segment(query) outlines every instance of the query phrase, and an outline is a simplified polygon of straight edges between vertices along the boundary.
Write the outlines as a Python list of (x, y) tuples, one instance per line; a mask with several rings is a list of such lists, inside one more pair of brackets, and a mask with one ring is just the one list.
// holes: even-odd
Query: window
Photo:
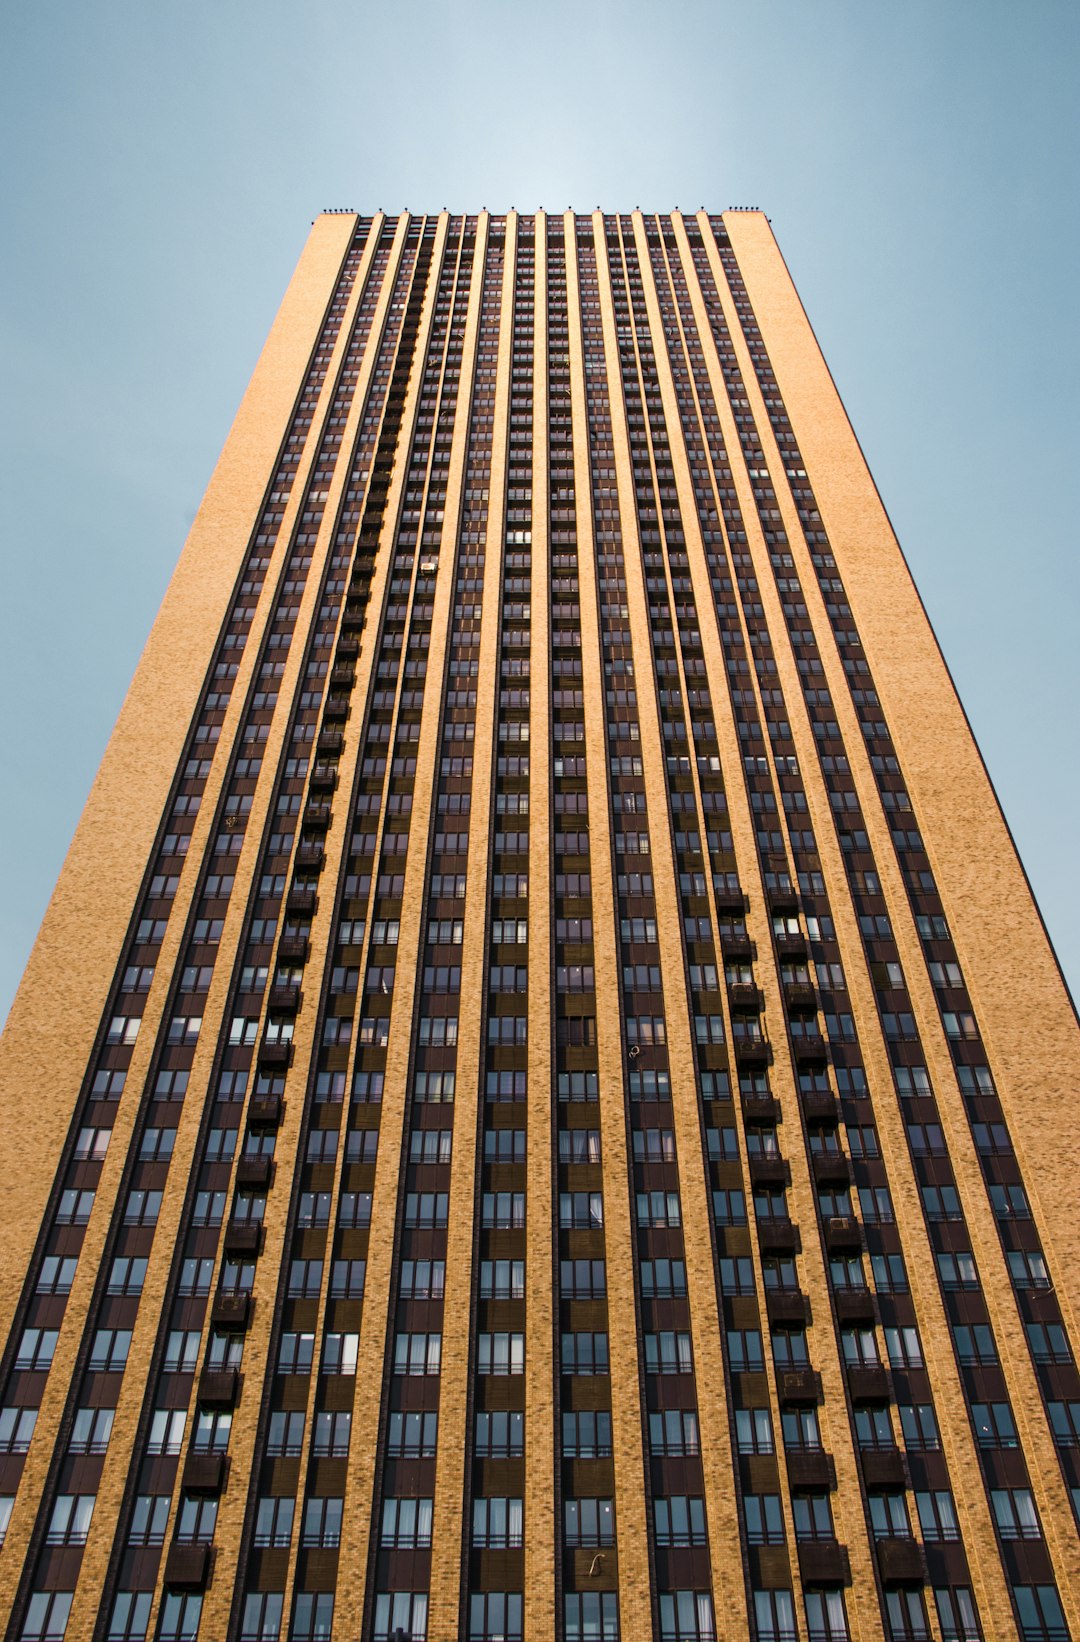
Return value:
[(283, 1374), (310, 1374), (312, 1368), (314, 1353), (314, 1333), (285, 1332), (280, 1336), (277, 1372)]
[(991, 1491), (991, 1501), (996, 1525), (1002, 1539), (1021, 1539), (1032, 1540), (1042, 1538), (1032, 1492), (1027, 1489), (996, 1489)]
[(890, 1364), (894, 1369), (923, 1367), (923, 1361), (919, 1336), (916, 1327), (884, 1327), (884, 1336)]
[(915, 1497), (921, 1532), (924, 1542), (953, 1541), (960, 1538), (952, 1494), (946, 1490), (931, 1491), (917, 1491)]
[(797, 1635), (794, 1613), (794, 1606), (791, 1591), (781, 1590), (754, 1591), (753, 1597), (757, 1642), (795, 1642)]
[(196, 1416), (192, 1440), (192, 1451), (199, 1453), (213, 1452), (222, 1454), (227, 1448), (231, 1433), (232, 1414), (227, 1412), (215, 1413), (200, 1411)]
[(958, 1356), (962, 1364), (992, 1364), (998, 1361), (993, 1334), (989, 1325), (979, 1324), (970, 1326), (953, 1324), (953, 1334)]
[[(563, 1375), (606, 1375), (609, 1371), (608, 1337), (606, 1333), (582, 1332), (564, 1333), (561, 1337), (561, 1363)], [(514, 1336), (521, 1342), (523, 1336)]]
[(712, 1191), (712, 1203), (714, 1220), (717, 1226), (738, 1225), (746, 1225), (746, 1207), (744, 1193), (739, 1190), (723, 1190)]
[(670, 1496), (658, 1496), (654, 1502), (655, 1537), (657, 1546), (703, 1546), (707, 1544), (704, 1502), (702, 1497)]
[[(106, 1452), (111, 1434), (115, 1410), (104, 1408), (81, 1408), (76, 1411), (67, 1452), (74, 1454), (102, 1454)], [(29, 1415), (29, 1430), (33, 1430), (33, 1423), (36, 1419), (36, 1410), (19, 1410), (19, 1414), (25, 1419)], [(180, 1436), (177, 1441), (177, 1447), (169, 1452), (178, 1452), (184, 1426), (184, 1413), (177, 1410)], [(3, 1429), (3, 1420), (0, 1416), (0, 1435)], [(156, 1451), (148, 1445), (148, 1453)], [(17, 1452), (26, 1450), (12, 1449)]]
[[(128, 1225), (151, 1226), (156, 1225), (162, 1201), (163, 1193), (159, 1191), (135, 1189), (129, 1193), (124, 1212), (124, 1223)], [(214, 1198), (224, 1198), (224, 1194), (214, 1193)], [(198, 1194), (199, 1198), (211, 1194)]]
[(64, 1637), (73, 1600), (73, 1592), (58, 1592), (35, 1592), (30, 1597), (26, 1615), (20, 1635), (21, 1642), (61, 1642)]
[(661, 1642), (715, 1642), (716, 1632), (712, 1599), (710, 1593), (685, 1590), (659, 1594)]
[[(216, 1524), (218, 1502), (214, 1499), (185, 1496), (181, 1501), (176, 1534), (179, 1543), (208, 1543), (212, 1540)], [(164, 1502), (167, 1514), (168, 1498)]]
[(266, 1450), (268, 1457), (296, 1456), (302, 1453), (303, 1445), (305, 1418), (303, 1412), (289, 1412), (278, 1410), (271, 1412), (267, 1439)]
[(359, 1337), (358, 1333), (348, 1332), (344, 1333), (332, 1332), (325, 1335), (321, 1367), (322, 1374), (353, 1376), (356, 1372)]
[(411, 1192), (406, 1194), (405, 1211), (405, 1224), (410, 1227), (423, 1228), (443, 1227), (447, 1224), (448, 1212), (448, 1193)]
[[(0, 1454), (25, 1454), (28, 1450), (39, 1411), (35, 1408), (5, 1407), (0, 1412)], [(80, 1413), (88, 1412), (80, 1409)]]
[(426, 1642), (428, 1601), (427, 1593), (399, 1592), (390, 1593), (382, 1592), (377, 1594), (375, 1603), (374, 1642), (388, 1642), (395, 1632), (402, 1631), (413, 1642)]
[(80, 1161), (100, 1161), (105, 1157), (111, 1136), (111, 1129), (88, 1127), (80, 1130), (76, 1143), (74, 1158)]
[(979, 1623), (971, 1590), (966, 1587), (934, 1588), (934, 1597), (942, 1634), (943, 1642), (982, 1642), (983, 1634)]
[(240, 1642), (279, 1642), (283, 1608), (283, 1594), (275, 1592), (260, 1593), (255, 1591), (246, 1596), (241, 1623)]
[(198, 1364), (201, 1336), (198, 1330), (192, 1331), (171, 1331), (167, 1337), (163, 1368), (167, 1372), (193, 1373)]
[(290, 1298), (307, 1298), (318, 1299), (321, 1289), (323, 1266), (323, 1260), (301, 1260), (292, 1260), (290, 1267), (288, 1283), (288, 1294)]
[(792, 1508), (796, 1537), (798, 1541), (828, 1539), (833, 1539), (835, 1535), (830, 1503), (828, 1494), (798, 1494), (792, 1498)]
[[(565, 1642), (619, 1642), (618, 1601), (616, 1592), (567, 1593), (564, 1598)], [(520, 1636), (520, 1627), (514, 1636)]]
[[(395, 1336), (394, 1349), (394, 1373), (410, 1375), (439, 1374), (441, 1357), (441, 1333), (399, 1333)], [(523, 1335), (516, 1338), (522, 1342), (521, 1350), (523, 1364)], [(491, 1336), (481, 1337), (491, 1340)]]
[(56, 1215), (56, 1224), (82, 1226), (88, 1223), (95, 1199), (95, 1192), (88, 1190), (67, 1189), (62, 1192)]
[(56, 1498), (46, 1534), (46, 1544), (53, 1546), (80, 1546), (85, 1545), (96, 1500), (95, 1494), (81, 1495), (61, 1495)]
[(259, 1548), (289, 1548), (296, 1503), (292, 1496), (264, 1496), (258, 1500), (257, 1504), (253, 1544)]
[(1019, 1185), (990, 1184), (987, 1188), (995, 1216), (1000, 1219), (1014, 1218), (1019, 1219), (1030, 1219), (1030, 1209), (1023, 1187)]
[(640, 1227), (672, 1228), (681, 1226), (681, 1206), (678, 1192), (651, 1191), (637, 1194), (636, 1199), (637, 1220)]
[(523, 1503), (521, 1498), (493, 1497), (475, 1497), (473, 1504), (472, 1542), (475, 1548), (503, 1549), (520, 1547), (523, 1542)]
[(923, 1642), (930, 1634), (921, 1593), (913, 1591), (888, 1591), (886, 1595), (886, 1610), (890, 1636), (894, 1642)]
[[(650, 1445), (654, 1453), (674, 1456), (695, 1455), (700, 1452), (700, 1441), (698, 1419), (696, 1411), (669, 1410), (661, 1412), (654, 1412), (649, 1414), (649, 1431)], [(608, 1422), (608, 1452), (610, 1452), (610, 1416), (596, 1416)]]
[(146, 1636), (154, 1594), (150, 1591), (120, 1591), (115, 1598), (106, 1636), (106, 1642), (141, 1642)]
[[(47, 1371), (51, 1365), (58, 1338), (58, 1330), (27, 1328), (22, 1333), (14, 1365), (15, 1371)], [(130, 1342), (130, 1334), (126, 1339)]]
[(514, 1375), (524, 1373), (524, 1337), (522, 1333), (496, 1332), (492, 1333), (482, 1333), (478, 1336), (477, 1359), (477, 1372), (482, 1375)]
[[(351, 1413), (346, 1411), (336, 1412), (322, 1411), (315, 1414), (312, 1450), (315, 1456), (348, 1457), (351, 1433)], [(290, 1418), (299, 1418), (302, 1438), (303, 1416), (290, 1416)]]
[(301, 1544), (306, 1547), (336, 1548), (340, 1543), (343, 1508), (343, 1499), (339, 1497), (321, 1497), (313, 1496), (308, 1498), (304, 1510)]
[(868, 1497), (872, 1529), (875, 1538), (890, 1537), (910, 1537), (911, 1532), (904, 1493), (870, 1493)]
[(642, 1261), (640, 1271), (643, 1296), (647, 1298), (665, 1298), (686, 1296), (687, 1290), (685, 1262), (678, 1260), (658, 1259)]
[(488, 1229), (511, 1229), (524, 1227), (526, 1216), (526, 1200), (524, 1192), (485, 1192), (482, 1196), (482, 1226)]
[(1044, 1258), (1040, 1252), (1011, 1250), (1006, 1253), (1010, 1274), (1015, 1287), (1022, 1289), (1029, 1288), (1046, 1289), (1052, 1286)]
[(334, 1591), (317, 1593), (301, 1592), (296, 1595), (292, 1622), (289, 1634), (290, 1642), (329, 1642), (332, 1632), (334, 1601)]
[(1067, 1336), (1061, 1324), (1042, 1324), (1032, 1323), (1025, 1326), (1030, 1349), (1036, 1361), (1044, 1362), (1070, 1363), (1072, 1358)]
[(1019, 1446), (1010, 1406), (1007, 1402), (972, 1403), (972, 1418), (979, 1446), (983, 1448), (1009, 1448)]
[(1021, 1634), (1025, 1642), (1067, 1642), (1070, 1634), (1055, 1586), (1051, 1584), (1041, 1585), (1016, 1584), (1011, 1589), (1019, 1613)]
[(856, 1435), (859, 1446), (864, 1449), (891, 1449), (895, 1447), (895, 1442), (893, 1429), (887, 1407), (857, 1407), (854, 1412)]
[(809, 1642), (846, 1642), (849, 1635), (842, 1594), (839, 1590), (807, 1591), (804, 1597), (806, 1612)]
[[(525, 1293), (524, 1273), (525, 1269), (525, 1260), (481, 1261), (480, 1276), (480, 1298), (491, 1299), (523, 1298)], [(443, 1262), (436, 1262), (441, 1269)], [(439, 1293), (443, 1292), (440, 1281)], [(582, 1262), (584, 1266), (591, 1262)], [(601, 1269), (604, 1263), (599, 1262)]]
[(603, 1411), (581, 1411), (577, 1412), (564, 1412), (562, 1418), (562, 1450), (564, 1458), (593, 1458), (609, 1456), (612, 1452), (611, 1415)]
[(938, 1253), (936, 1259), (940, 1279), (944, 1288), (948, 1290), (961, 1289), (973, 1289), (978, 1287), (978, 1275), (973, 1256), (970, 1251)]
[(567, 1498), (564, 1502), (564, 1535), (567, 1546), (592, 1547), (614, 1543), (614, 1513), (612, 1499), (586, 1498)]
[(436, 1412), (418, 1413), (392, 1412), (389, 1417), (388, 1436), (388, 1453), (392, 1458), (432, 1457), (436, 1450), (438, 1417)]

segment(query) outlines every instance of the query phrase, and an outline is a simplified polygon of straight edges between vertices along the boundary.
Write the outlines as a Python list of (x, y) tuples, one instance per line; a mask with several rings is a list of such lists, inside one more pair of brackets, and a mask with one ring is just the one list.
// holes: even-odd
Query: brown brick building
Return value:
[(0, 1621), (10, 1642), (385, 1642), (396, 1632), (431, 1642), (801, 1642), (1080, 1638), (1077, 1023), (1009, 835), (894, 537), (764, 216), (321, 216), (314, 228), (176, 571), (90, 797), (0, 1046), (4, 1239), (0, 1254)]

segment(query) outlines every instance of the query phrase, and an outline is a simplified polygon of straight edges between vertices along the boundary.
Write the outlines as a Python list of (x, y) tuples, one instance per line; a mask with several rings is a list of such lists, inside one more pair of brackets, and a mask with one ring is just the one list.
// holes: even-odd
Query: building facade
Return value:
[(8, 1642), (420, 1642), (801, 1642), (1080, 1638), (1077, 1022), (997, 803), (894, 537), (764, 215), (323, 216), (316, 222), (178, 566), (83, 816), (0, 1046), (4, 1239), (0, 1254), (0, 1597)]

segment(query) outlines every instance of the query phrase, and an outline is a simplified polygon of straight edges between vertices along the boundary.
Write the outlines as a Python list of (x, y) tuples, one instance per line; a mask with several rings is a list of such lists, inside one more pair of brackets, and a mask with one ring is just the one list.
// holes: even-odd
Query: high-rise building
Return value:
[(0, 1052), (4, 1237), (0, 1257), (0, 1576), (9, 1642), (389, 1642), (795, 1642), (1080, 1638), (1080, 1386), (1075, 1295), (1079, 1148), (1077, 1023), (1024, 875), (915, 589), (764, 215), (321, 216), (315, 224), (155, 624), (34, 949)]

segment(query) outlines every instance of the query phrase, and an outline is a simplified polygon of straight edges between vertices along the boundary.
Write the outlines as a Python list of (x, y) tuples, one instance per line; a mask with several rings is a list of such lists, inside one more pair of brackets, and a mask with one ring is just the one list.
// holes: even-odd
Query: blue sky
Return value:
[(186, 0), (182, 6), (131, 0), (41, 0), (7, 9), (0, 69), (0, 137), (6, 157), (0, 307), (4, 408), (4, 597), (0, 611), (0, 845), (7, 873), (0, 913), (0, 1017), (5, 1013), (156, 608), (312, 217), (321, 209), (692, 208), (754, 203), (769, 213), (926, 601), (1074, 992), (1080, 982), (1080, 876), (1071, 867), (1077, 799), (1077, 435), (1078, 327), (1076, 321), (1079, 9), (1071, 0), (907, 0), (899, 6), (855, 0), (551, 1), (542, 6), (413, 0), (380, 7), (329, 0)]

